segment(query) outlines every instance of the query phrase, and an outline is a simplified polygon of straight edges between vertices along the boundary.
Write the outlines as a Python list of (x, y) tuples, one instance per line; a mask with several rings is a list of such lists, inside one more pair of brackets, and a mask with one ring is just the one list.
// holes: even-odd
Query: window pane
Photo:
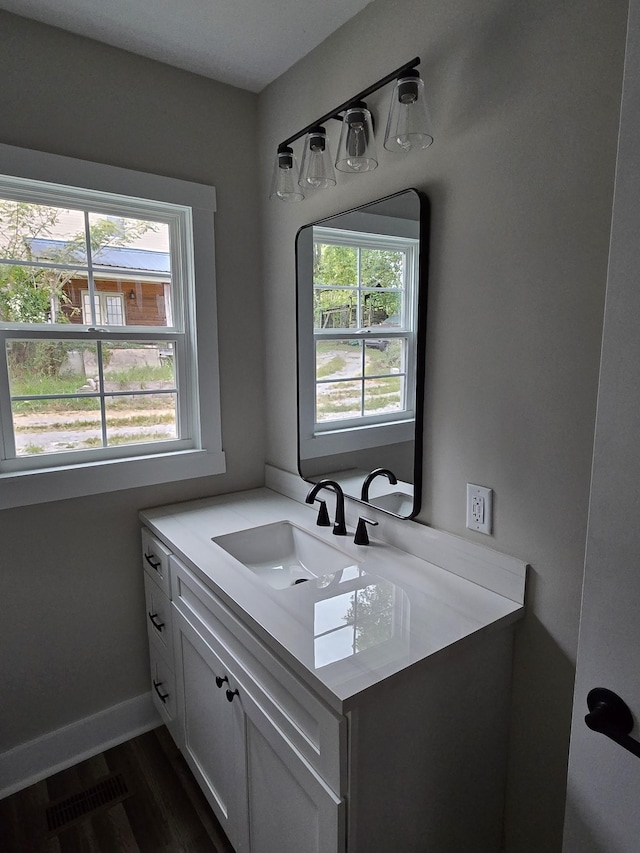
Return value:
[(57, 323), (82, 322), (82, 305), (79, 291), (74, 297), (73, 284), (74, 273), (68, 270), (26, 266), (2, 263), (0, 267), (0, 321), (27, 325), (57, 322)]
[[(91, 396), (97, 392), (98, 383), (88, 375), (87, 365), (95, 361), (95, 344), (79, 346), (77, 342), (49, 340), (12, 340), (7, 342), (7, 361), (12, 399), (11, 403), (16, 453), (18, 457), (89, 448), (101, 433), (101, 418), (99, 400)], [(30, 397), (25, 400), (17, 400), (16, 397)], [(74, 396), (65, 397), (53, 396), (62, 394)]]
[(358, 290), (315, 288), (314, 293), (314, 326), (315, 330), (324, 329), (344, 329), (356, 327), (358, 311)]
[(0, 199), (0, 255), (5, 258), (78, 264), (86, 263), (84, 215), (82, 211), (38, 204)]
[(101, 298), (105, 307), (103, 314), (107, 325), (124, 325), (124, 320), (123, 301), (121, 295), (115, 295), (101, 294)]
[[(50, 401), (37, 399), (45, 395), (80, 394), (93, 394), (99, 389), (94, 377), (96, 372), (96, 343), (85, 344), (77, 341), (47, 340), (25, 340), (11, 339), (5, 344), (11, 396), (28, 396), (36, 398), (31, 401), (14, 401), (14, 411), (42, 411), (46, 409), (56, 412), (63, 411), (66, 405), (63, 401)], [(82, 401), (83, 408), (87, 401)]]
[(79, 398), (50, 399), (46, 401), (47, 405), (43, 407), (44, 401), (39, 401), (39, 405), (31, 401), (22, 403), (13, 402), (13, 418), (16, 453), (18, 457), (87, 449), (101, 445), (101, 414), (98, 400), (94, 398)]
[(361, 295), (360, 324), (363, 328), (378, 326), (389, 328), (399, 327), (402, 323), (404, 295), (396, 291), (388, 291), (378, 290), (373, 292), (364, 290)]
[(167, 224), (152, 221), (90, 213), (89, 217), (93, 266), (98, 269), (116, 268), (144, 272), (152, 271), (166, 274), (170, 274), (170, 254), (169, 231)]
[(362, 416), (362, 381), (338, 381), (336, 382), (318, 383), (316, 390), (316, 421), (321, 422), (358, 417)]
[(358, 282), (358, 252), (356, 247), (334, 245), (319, 243), (314, 243), (314, 284), (357, 286)]
[(140, 390), (161, 392), (175, 389), (174, 350), (173, 342), (169, 341), (147, 342), (128, 341), (124, 342), (103, 342), (102, 347), (105, 384), (105, 393), (123, 391), (128, 392)]
[(177, 395), (173, 393), (160, 393), (151, 395), (113, 396), (106, 398), (107, 446), (124, 445), (157, 441), (164, 441), (177, 438)]
[(379, 414), (383, 412), (396, 412), (405, 409), (403, 392), (404, 384), (404, 377), (384, 377), (384, 378), (364, 380), (364, 408), (365, 414)]
[(331, 340), (329, 341), (321, 341), (316, 343), (316, 380), (355, 378), (362, 377), (362, 343), (355, 340)]
[(386, 338), (379, 338), (365, 340), (365, 376), (406, 373), (405, 367), (407, 343), (406, 339)]
[(362, 287), (386, 288), (391, 287), (402, 287), (404, 282), (405, 255), (402, 251), (362, 248), (361, 253), (361, 259), (360, 282)]

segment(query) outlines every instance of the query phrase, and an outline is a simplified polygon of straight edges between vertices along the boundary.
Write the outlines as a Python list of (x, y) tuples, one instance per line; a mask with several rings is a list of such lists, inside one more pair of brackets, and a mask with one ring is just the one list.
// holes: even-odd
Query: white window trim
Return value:
[[(410, 409), (380, 423), (375, 423), (375, 416), (364, 422), (328, 421), (318, 425), (315, 421), (315, 336), (313, 328), (313, 292), (298, 291), (299, 402), (299, 454), (301, 459), (312, 459), (334, 454), (411, 441), (415, 438), (415, 398)], [(419, 223), (415, 222), (415, 233), (407, 235), (408, 221), (385, 217), (384, 229), (380, 227), (383, 218), (360, 212), (341, 217), (341, 226), (339, 230), (320, 225), (301, 231), (298, 236), (298, 272), (301, 280), (308, 282), (313, 281), (313, 243), (317, 236), (337, 244), (351, 244), (354, 240), (344, 232), (351, 230), (358, 233), (358, 243), (376, 246), (376, 234), (385, 238), (401, 237), (398, 246), (405, 242), (408, 235), (411, 240), (419, 240)], [(417, 314), (418, 270), (411, 270), (412, 301), (410, 305), (414, 361), (417, 330)], [(415, 363), (409, 365), (408, 388), (414, 389)], [(362, 334), (357, 335), (336, 333), (336, 337), (365, 339)], [(374, 338), (394, 337), (392, 333), (371, 333)]]
[[(0, 509), (146, 486), (222, 473), (226, 470), (224, 453), (222, 449), (215, 284), (214, 215), (216, 208), (215, 187), (0, 144), (0, 174), (86, 190), (88, 200), (92, 191), (103, 192), (178, 205), (191, 209), (193, 240), (193, 277), (198, 287), (193, 299), (184, 301), (185, 323), (195, 329), (197, 374), (192, 377), (199, 399), (199, 424), (193, 424), (194, 448), (86, 462), (0, 474)], [(178, 262), (189, 270), (190, 258), (179, 258)], [(138, 327), (143, 334), (149, 328)], [(196, 297), (198, 312), (194, 317)], [(136, 327), (126, 327), (129, 332)]]

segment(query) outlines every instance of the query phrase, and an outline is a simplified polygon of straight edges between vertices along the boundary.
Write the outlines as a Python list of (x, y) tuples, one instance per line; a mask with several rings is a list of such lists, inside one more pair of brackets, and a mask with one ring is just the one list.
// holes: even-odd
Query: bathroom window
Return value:
[(316, 227), (314, 231), (313, 254), (313, 333), (314, 337), (315, 433), (412, 420), (414, 416), (414, 364), (411, 355), (415, 350), (418, 240)]
[[(214, 318), (213, 219), (216, 192), (209, 187), (1, 146), (2, 162), (16, 167), (0, 177), (0, 478), (19, 484), (0, 503), (0, 507), (219, 472), (225, 469), (220, 441), (215, 333), (200, 350), (196, 346), (195, 277)], [(204, 359), (208, 383), (199, 382), (199, 360)], [(199, 414), (204, 404), (213, 417), (205, 425)]]

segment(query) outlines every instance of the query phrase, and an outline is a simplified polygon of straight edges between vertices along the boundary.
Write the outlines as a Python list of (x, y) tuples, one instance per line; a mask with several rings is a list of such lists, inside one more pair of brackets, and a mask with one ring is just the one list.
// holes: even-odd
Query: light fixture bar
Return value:
[(350, 98), (338, 107), (312, 122), (301, 130), (287, 138), (278, 146), (278, 150), (285, 148), (295, 141), (301, 138), (318, 126), (323, 124), (330, 119), (335, 119), (342, 120), (340, 114), (345, 111), (355, 102), (362, 101), (373, 93), (389, 83), (395, 80), (404, 73), (415, 68), (420, 62), (420, 57), (417, 57), (406, 63), (368, 87)]

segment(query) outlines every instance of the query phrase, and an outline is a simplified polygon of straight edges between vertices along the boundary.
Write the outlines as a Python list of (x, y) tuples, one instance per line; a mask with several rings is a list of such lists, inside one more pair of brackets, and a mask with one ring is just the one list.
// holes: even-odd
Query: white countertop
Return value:
[[(390, 676), (470, 638), (475, 633), (515, 622), (523, 612), (522, 604), (449, 571), (376, 539), (376, 528), (369, 529), (370, 546), (355, 546), (352, 525), (348, 536), (334, 536), (331, 529), (315, 526), (316, 509), (265, 488), (143, 511), (140, 518), (197, 576), (303, 679), (340, 713), (347, 709), (353, 697)], [(215, 537), (283, 520), (294, 522), (344, 553), (350, 566), (339, 572), (283, 589), (273, 589), (211, 540)], [(487, 549), (480, 549), (486, 562)]]

